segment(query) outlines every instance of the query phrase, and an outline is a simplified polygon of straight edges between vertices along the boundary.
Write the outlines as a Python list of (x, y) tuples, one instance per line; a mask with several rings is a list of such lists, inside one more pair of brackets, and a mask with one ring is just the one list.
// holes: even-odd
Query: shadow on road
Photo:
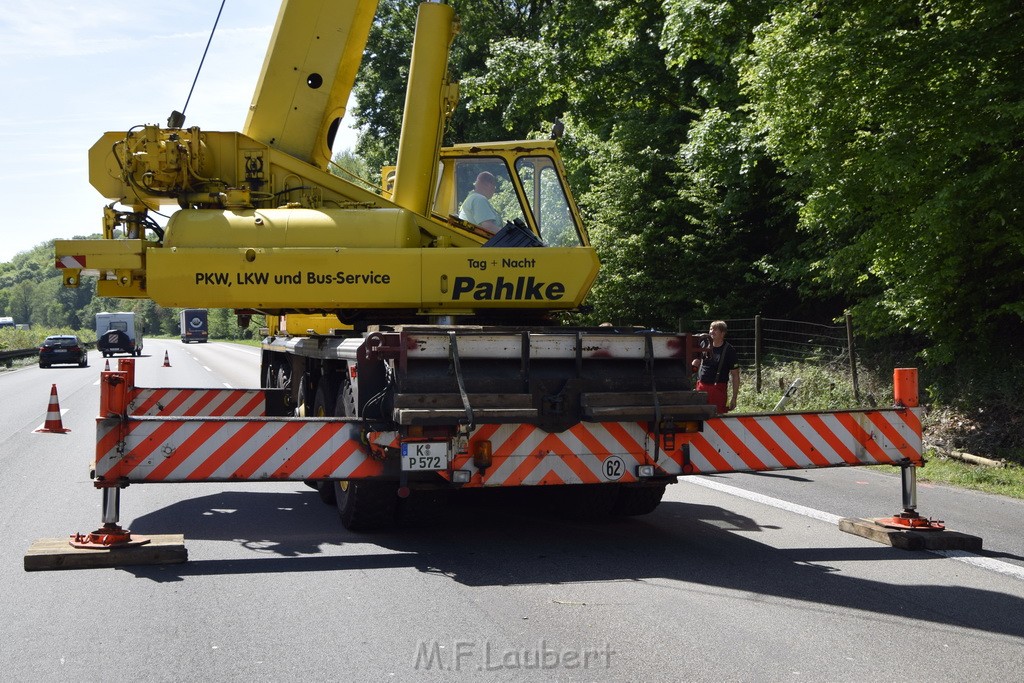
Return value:
[[(230, 541), (252, 552), (235, 559), (193, 560), (186, 564), (127, 568), (136, 577), (162, 582), (187, 580), (191, 576), (294, 572), (346, 572), (384, 568), (411, 568), (473, 586), (669, 580), (806, 602), (828, 608), (837, 607), (1024, 637), (1024, 620), (1006, 616), (1024, 614), (1024, 600), (1014, 595), (956, 585), (925, 585), (914, 581), (915, 564), (944, 560), (930, 553), (905, 551), (883, 546), (814, 547), (777, 549), (756, 540), (768, 528), (755, 520), (715, 506), (666, 501), (650, 516), (597, 523), (571, 521), (558, 514), (516, 504), (514, 497), (503, 504), (471, 502), (455, 505), (436, 527), (357, 535), (342, 528), (333, 509), (322, 504), (314, 491), (263, 493), (227, 491), (179, 502), (133, 521), (130, 528), (138, 534), (185, 533), (186, 546), (190, 540)], [(845, 574), (836, 563), (884, 561), (900, 569), (885, 581), (874, 581)]]

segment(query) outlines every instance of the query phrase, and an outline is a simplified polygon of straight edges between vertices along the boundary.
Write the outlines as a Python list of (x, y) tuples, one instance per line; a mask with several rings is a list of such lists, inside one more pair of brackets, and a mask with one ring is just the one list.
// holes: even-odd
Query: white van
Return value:
[(139, 324), (136, 320), (134, 312), (96, 313), (96, 330), (97, 348), (105, 358), (120, 353), (137, 356), (141, 356), (143, 345), (143, 335)]

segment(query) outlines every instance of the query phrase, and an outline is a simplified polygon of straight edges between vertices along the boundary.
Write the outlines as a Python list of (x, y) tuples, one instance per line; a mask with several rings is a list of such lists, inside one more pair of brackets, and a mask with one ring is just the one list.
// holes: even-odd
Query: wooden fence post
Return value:
[(859, 401), (859, 387), (856, 363), (856, 358), (851, 314), (847, 312), (845, 316), (849, 356), (853, 389), (855, 401)]
[(760, 393), (762, 388), (761, 365), (762, 359), (761, 355), (762, 349), (762, 336), (761, 317), (759, 314), (755, 316), (755, 346), (754, 350), (755, 376), (755, 384), (756, 392)]

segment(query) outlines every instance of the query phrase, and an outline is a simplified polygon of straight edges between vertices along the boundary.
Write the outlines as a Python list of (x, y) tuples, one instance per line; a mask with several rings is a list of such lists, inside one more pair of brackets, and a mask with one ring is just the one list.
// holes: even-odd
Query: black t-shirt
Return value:
[(708, 384), (726, 382), (731, 370), (737, 367), (737, 354), (734, 348), (726, 342), (719, 348), (712, 347), (710, 357), (703, 359), (698, 376), (698, 381)]

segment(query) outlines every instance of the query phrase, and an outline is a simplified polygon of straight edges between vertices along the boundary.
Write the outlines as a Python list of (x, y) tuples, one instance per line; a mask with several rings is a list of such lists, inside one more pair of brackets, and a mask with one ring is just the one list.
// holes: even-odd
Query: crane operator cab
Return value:
[(441, 150), (441, 171), (433, 208), (434, 215), (463, 230), (490, 237), (494, 231), (480, 229), (459, 216), (481, 173), (489, 173), (495, 180), (494, 194), (487, 200), (501, 219), (505, 235), (488, 241), (489, 246), (532, 246), (577, 247), (585, 244), (578, 214), (564, 186), (564, 177), (553, 141), (541, 140), (527, 142), (460, 145)]

